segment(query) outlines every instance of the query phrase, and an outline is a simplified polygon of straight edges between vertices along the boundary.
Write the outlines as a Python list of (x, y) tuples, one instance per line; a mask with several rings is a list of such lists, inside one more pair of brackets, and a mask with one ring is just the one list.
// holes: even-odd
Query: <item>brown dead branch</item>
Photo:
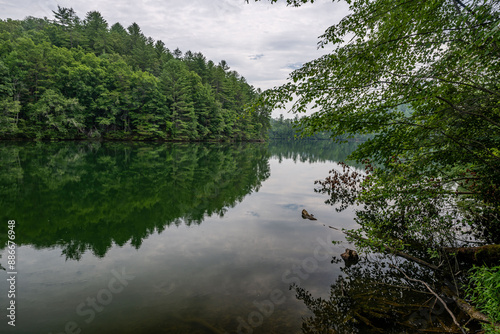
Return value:
[(390, 266), (395, 269), (402, 273), (409, 281), (417, 282), (423, 284), (442, 304), (451, 317), (456, 326), (461, 329), (461, 331), (465, 334), (466, 334), (465, 330), (461, 327), (456, 318), (447, 305), (437, 293), (431, 289), (429, 285), (425, 282), (421, 280), (411, 278), (407, 276), (405, 272), (404, 272), (398, 268), (391, 264)]
[[(491, 323), (490, 319), (484, 314), (479, 311), (471, 305), (465, 301), (459, 298), (452, 290), (445, 286), (443, 287), (443, 291), (447, 296), (452, 298), (460, 309), (465, 313), (471, 318), (480, 322)], [(493, 325), (500, 329), (500, 324), (495, 324)]]

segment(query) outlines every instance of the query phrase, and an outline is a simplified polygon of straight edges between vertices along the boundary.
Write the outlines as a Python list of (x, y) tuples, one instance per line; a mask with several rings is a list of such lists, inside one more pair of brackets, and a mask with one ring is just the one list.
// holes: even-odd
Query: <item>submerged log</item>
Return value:
[(484, 245), (486, 246), (472, 247), (447, 248), (443, 248), (446, 253), (452, 253), (456, 254), (458, 259), (466, 262), (475, 263), (497, 264), (500, 263), (500, 245)]
[(500, 324), (492, 323), (488, 317), (467, 302), (457, 296), (452, 290), (445, 286), (442, 289), (444, 294), (453, 299), (459, 308), (471, 318), (477, 321), (492, 324), (496, 329), (500, 330)]

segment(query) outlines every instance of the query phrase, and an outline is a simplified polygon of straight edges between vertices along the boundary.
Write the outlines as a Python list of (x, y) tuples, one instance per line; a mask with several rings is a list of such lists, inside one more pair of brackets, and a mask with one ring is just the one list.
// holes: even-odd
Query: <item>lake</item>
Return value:
[[(120, 143), (112, 142), (0, 143), (0, 188), (1, 194), (0, 263), (5, 270), (0, 270), (1, 333), (300, 333), (304, 320), (312, 315), (297, 291), (290, 287), (295, 284), (315, 298), (331, 296), (331, 284), (343, 282), (341, 276), (349, 270), (338, 258), (348, 245), (331, 243), (345, 240), (343, 233), (326, 227), (354, 228), (353, 210), (336, 212), (333, 207), (324, 203), (328, 196), (314, 191), (314, 181), (323, 178), (356, 147), (354, 143), (338, 145), (324, 141), (313, 142), (221, 143)], [(5, 298), (11, 286), (9, 281), (7, 223), (15, 219), (16, 265), (15, 298)], [(7, 324), (7, 309), (11, 300), (15, 300), (15, 328)], [(300, 212), (304, 209), (316, 215), (317, 221), (303, 219)]]

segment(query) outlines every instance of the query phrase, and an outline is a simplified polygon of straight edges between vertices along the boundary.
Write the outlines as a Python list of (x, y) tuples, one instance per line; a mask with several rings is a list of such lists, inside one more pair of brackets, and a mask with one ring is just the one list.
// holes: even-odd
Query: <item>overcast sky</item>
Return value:
[(264, 90), (285, 83), (290, 71), (305, 62), (316, 58), (328, 50), (317, 50), (318, 37), (330, 26), (347, 14), (347, 4), (327, 0), (316, 0), (314, 4), (307, 4), (300, 7), (286, 7), (284, 0), (273, 5), (266, 0), (257, 3), (252, 0), (247, 4), (244, 0), (84, 0), (0, 0), (0, 18), (22, 19), (27, 16), (44, 17), (53, 18), (52, 10), (57, 9), (57, 5), (73, 8), (82, 20), (88, 11), (95, 10), (99, 11), (110, 25), (119, 22), (126, 28), (135, 21), (146, 36), (158, 40), (162, 40), (171, 51), (178, 47), (182, 51), (202, 52), (208, 59), (217, 63), (222, 59), (226, 60), (231, 69), (236, 71), (246, 78), (251, 85)]

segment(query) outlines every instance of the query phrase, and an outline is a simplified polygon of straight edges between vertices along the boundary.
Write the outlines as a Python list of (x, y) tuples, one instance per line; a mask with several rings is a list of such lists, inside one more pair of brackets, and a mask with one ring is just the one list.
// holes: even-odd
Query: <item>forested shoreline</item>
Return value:
[(246, 107), (261, 94), (223, 60), (217, 64), (200, 53), (183, 52), (177, 48), (172, 52), (162, 41), (144, 36), (138, 24), (134, 23), (126, 28), (118, 22), (110, 26), (98, 11), (91, 11), (81, 20), (71, 8), (58, 7), (53, 19), (28, 17), (23, 20), (0, 19), (0, 139), (95, 139), (118, 140), (219, 141), (248, 141), (265, 139), (269, 128), (270, 111), (261, 107), (248, 113)]
[(307, 136), (303, 135), (303, 128), (300, 124), (300, 118), (296, 115), (293, 119), (284, 117), (281, 113), (279, 118), (273, 118), (270, 120), (269, 139), (278, 140), (323, 140), (330, 141), (334, 140), (342, 142), (347, 141), (355, 141), (359, 142), (366, 141), (374, 137), (375, 134), (371, 133), (367, 134), (349, 134), (333, 137), (331, 132), (327, 131), (324, 131)]

